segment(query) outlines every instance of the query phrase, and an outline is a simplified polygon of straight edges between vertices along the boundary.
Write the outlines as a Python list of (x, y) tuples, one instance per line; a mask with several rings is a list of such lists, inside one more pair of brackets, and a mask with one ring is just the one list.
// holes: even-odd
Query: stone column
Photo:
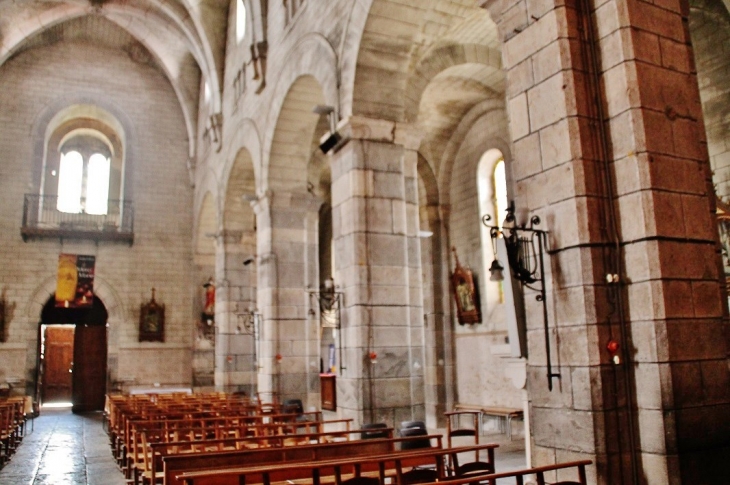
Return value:
[(650, 3), (615, 0), (597, 8), (606, 93), (626, 272), (630, 344), (632, 354), (640, 471), (648, 477), (647, 483), (714, 483), (724, 474), (730, 454), (730, 387), (727, 309), (724, 275), (718, 256), (718, 233), (714, 214), (715, 204), (696, 70), (687, 27), (688, 3), (656, 5)]
[(318, 325), (308, 317), (308, 287), (316, 286), (317, 264), (317, 229), (318, 211), (321, 201), (309, 193), (275, 192), (269, 191), (254, 204), (257, 217), (258, 257), (258, 307), (261, 312), (259, 392), (276, 392), (280, 399), (300, 398), (306, 406), (318, 405)]
[[(541, 307), (526, 293), (529, 350), (528, 377), (533, 439), (533, 465), (588, 457), (597, 463), (590, 470), (590, 483), (711, 483), (728, 455), (730, 400), (726, 314), (720, 278), (710, 182), (698, 90), (681, 4), (652, 4), (642, 1), (608, 0), (593, 11), (593, 3), (581, 0), (575, 3), (514, 1), (486, 2), (504, 40), (503, 53), (514, 160), (511, 166), (517, 207), (540, 216), (549, 234), (548, 294), (553, 362), (561, 376), (552, 393), (547, 389)], [(615, 364), (605, 346), (610, 339), (621, 342), (620, 362)], [(606, 275), (618, 274), (619, 283), (606, 284)], [(593, 53), (601, 63), (593, 70)]]
[[(420, 251), (418, 238), (417, 163), (413, 133), (408, 127), (385, 121), (359, 118), (346, 119), (337, 129), (348, 141), (332, 158), (334, 244), (335, 248), (335, 280), (341, 282), (345, 294), (343, 316), (344, 361), (345, 369), (338, 378), (337, 397), (341, 414), (361, 422), (385, 422), (392, 424), (411, 419), (425, 419), (423, 382), (424, 342)], [(370, 359), (370, 351), (376, 355), (376, 359)]]
[(217, 237), (216, 266), (216, 298), (215, 317), (216, 331), (215, 354), (215, 382), (216, 388), (231, 392), (243, 390), (249, 394), (255, 392), (256, 380), (256, 367), (253, 335), (248, 334), (236, 314), (255, 309), (253, 267), (244, 267), (243, 260), (252, 254), (251, 239), (254, 233), (240, 230), (222, 230)]
[(433, 233), (430, 237), (420, 239), (421, 243), (423, 276), (424, 336), (425, 359), (424, 376), (426, 416), (426, 423), (429, 428), (445, 428), (444, 412), (453, 409), (455, 385), (454, 376), (454, 364), (452, 348), (453, 330), (448, 316), (451, 296), (443, 283), (448, 280), (448, 259), (449, 251), (446, 234), (441, 221), (441, 207), (434, 205), (419, 208), (422, 214), (420, 220), (427, 220)]

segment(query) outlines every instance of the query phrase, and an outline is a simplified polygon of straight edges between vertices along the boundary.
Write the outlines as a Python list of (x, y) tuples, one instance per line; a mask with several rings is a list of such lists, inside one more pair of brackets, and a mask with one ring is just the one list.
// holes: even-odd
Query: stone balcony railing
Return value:
[(57, 196), (44, 196), (36, 194), (25, 194), (21, 235), (25, 241), (36, 238), (88, 239), (98, 241), (118, 241), (132, 244), (134, 239), (133, 226), (133, 206), (130, 200), (109, 200), (107, 214), (90, 214), (83, 212), (74, 213), (62, 212), (57, 209)]

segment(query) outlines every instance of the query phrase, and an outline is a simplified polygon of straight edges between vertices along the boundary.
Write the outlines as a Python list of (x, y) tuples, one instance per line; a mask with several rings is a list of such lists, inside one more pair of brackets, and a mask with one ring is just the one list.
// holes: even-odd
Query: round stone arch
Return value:
[[(245, 118), (240, 123), (236, 123), (235, 130), (225, 136), (231, 139), (240, 141), (240, 143), (232, 144), (228, 148), (225, 159), (225, 164), (221, 173), (221, 182), (220, 193), (224, 194), (227, 193), (227, 187), (233, 169), (238, 157), (243, 149), (247, 152), (252, 164), (256, 183), (255, 189), (255, 193), (263, 192), (261, 175), (262, 171), (262, 145), (259, 127), (253, 119)], [(225, 204), (223, 208), (225, 211)]]
[(267, 177), (265, 185), (268, 190), (289, 192), (304, 193), (307, 187), (307, 170), (310, 160), (318, 148), (318, 140), (315, 136), (321, 117), (312, 111), (314, 107), (325, 102), (320, 85), (314, 77), (305, 74), (295, 81), (284, 98), (281, 110), (271, 142), (268, 163), (268, 169), (264, 171)]
[(216, 249), (215, 238), (219, 231), (219, 220), (217, 206), (217, 198), (211, 190), (202, 190), (203, 195), (198, 203), (196, 203), (196, 218), (194, 224), (194, 259), (197, 264), (215, 266)]
[(123, 180), (124, 194), (125, 199), (134, 199), (133, 184), (129, 183), (136, 159), (136, 135), (133, 123), (123, 110), (103, 96), (84, 93), (71, 93), (55, 100), (47, 105), (35, 118), (31, 132), (32, 154), (32, 182), (34, 191), (40, 188), (46, 156), (48, 140), (52, 133), (54, 125), (58, 125), (66, 119), (81, 116), (97, 120), (108, 125), (113, 129), (117, 130), (122, 143), (124, 154), (123, 166), (124, 170)]
[[(136, 331), (135, 315), (131, 308), (124, 305), (123, 300), (110, 281), (105, 278), (103, 274), (96, 273), (94, 277), (94, 293), (104, 304), (108, 315), (107, 368), (111, 381), (116, 380), (118, 373), (118, 353), (122, 336), (130, 325)], [(36, 328), (41, 319), (41, 313), (49, 298), (55, 295), (57, 275), (53, 273), (45, 277), (34, 290), (26, 303), (23, 313), (27, 321)]]
[[(415, 70), (408, 80), (408, 86), (405, 91), (405, 121), (413, 121), (417, 119), (422, 96), (430, 82), (439, 74), (457, 66), (464, 66), (473, 65), (474, 69), (487, 70), (481, 75), (489, 79), (502, 76), (496, 76), (502, 69), (500, 52), (493, 48), (482, 44), (455, 44), (432, 49), (419, 61)], [(488, 86), (497, 92), (498, 86)]]
[[(488, 99), (474, 106), (463, 118), (452, 134), (443, 153), (438, 176), (438, 184), (441, 197), (441, 204), (447, 206), (452, 203), (450, 194), (452, 177), (457, 154), (469, 132), (477, 121), (487, 116), (506, 117), (506, 113), (503, 100)], [(504, 124), (506, 130), (499, 136), (490, 135), (480, 139), (478, 146), (474, 148), (475, 152), (479, 152), (479, 157), (475, 157), (473, 161), (473, 173), (475, 174), (480, 155), (493, 147), (501, 151), (506, 162), (511, 159), (511, 152), (509, 138), (509, 134), (506, 129), (508, 125)], [(508, 169), (508, 187), (510, 180)]]
[(222, 229), (227, 232), (231, 231), (252, 232), (254, 212), (250, 205), (256, 198), (256, 185), (254, 165), (250, 152), (245, 148), (241, 148), (236, 155), (227, 176), (224, 189), (220, 193), (225, 194), (222, 204)]
[[(283, 64), (287, 66), (280, 76), (271, 97), (272, 103), (268, 113), (263, 146), (263, 161), (260, 190), (291, 190), (291, 183), (302, 182), (298, 191), (304, 191), (306, 187), (306, 179), (299, 180), (300, 176), (306, 177), (307, 164), (317, 146), (313, 139), (323, 116), (314, 113), (313, 109), (318, 105), (326, 105), (338, 110), (337, 73), (337, 65), (335, 53), (330, 44), (320, 34), (310, 34), (299, 41), (290, 52)], [(272, 178), (272, 174), (280, 170), (290, 174), (278, 180)], [(293, 167), (290, 162), (298, 160), (303, 162)]]
[[(467, 19), (474, 13), (481, 13), (481, 9), (475, 1), (471, 11), (465, 12), (463, 2), (429, 2), (424, 7), (424, 2), (405, 2), (393, 0), (372, 0), (358, 3), (352, 10), (341, 49), (341, 58), (356, 59), (355, 65), (343, 66), (342, 78), (343, 94), (343, 112), (372, 118), (400, 121), (405, 120), (406, 103), (413, 103), (407, 99), (413, 95), (408, 80), (418, 59), (413, 58), (414, 53), (418, 56), (437, 45), (434, 52), (437, 57), (460, 43), (470, 44), (468, 35), (460, 38), (447, 28)], [(479, 63), (494, 63), (500, 57), (490, 53), (492, 60), (478, 58)], [(399, 12), (396, 16), (382, 16), (376, 12), (391, 11)], [(460, 47), (448, 55), (458, 59)], [(473, 55), (465, 53), (463, 58), (468, 59)], [(494, 43), (490, 36), (489, 42)]]

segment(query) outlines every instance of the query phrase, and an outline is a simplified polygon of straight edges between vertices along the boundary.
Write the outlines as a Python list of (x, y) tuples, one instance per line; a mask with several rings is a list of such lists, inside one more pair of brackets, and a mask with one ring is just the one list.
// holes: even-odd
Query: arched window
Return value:
[(81, 154), (76, 151), (70, 151), (61, 155), (58, 178), (58, 190), (57, 209), (62, 212), (71, 213), (77, 213), (81, 212), (81, 204), (83, 177), (83, 159)]
[(109, 184), (110, 161), (109, 158), (99, 153), (95, 153), (89, 159), (86, 192), (86, 212), (90, 214), (106, 214), (108, 206)]
[[(480, 219), (485, 215), (490, 215), (492, 225), (502, 225), (506, 216), (506, 210), (508, 205), (505, 166), (502, 153), (496, 149), (491, 149), (484, 153), (479, 162), (477, 170), (477, 177), (479, 204), (479, 213)], [(501, 285), (488, 285), (489, 268), (494, 258), (494, 250), (489, 230), (480, 220), (483, 274), (487, 276), (479, 282), (483, 292), (483, 312), (491, 305), (503, 302), (503, 297)]]
[(245, 35), (246, 29), (246, 9), (243, 0), (237, 0), (236, 5), (236, 21), (235, 25), (236, 31), (236, 39), (238, 43), (242, 42)]
[(110, 162), (111, 149), (90, 130), (83, 130), (79, 133), (63, 140), (61, 150), (58, 173), (57, 199), (57, 209), (62, 212), (69, 213), (82, 213), (100, 215), (107, 214), (110, 184)]
[(500, 158), (495, 165), (493, 177), (495, 210), (497, 224), (501, 226), (506, 218), (508, 204), (507, 185), (504, 160)]

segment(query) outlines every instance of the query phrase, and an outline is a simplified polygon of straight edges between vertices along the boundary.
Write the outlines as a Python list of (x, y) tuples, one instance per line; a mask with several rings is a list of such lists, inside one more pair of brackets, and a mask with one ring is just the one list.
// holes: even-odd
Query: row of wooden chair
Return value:
[(25, 433), (26, 419), (25, 407), (26, 406), (24, 397), (9, 397), (0, 399), (0, 464), (6, 463), (15, 451)]
[[(107, 425), (114, 454), (127, 479), (146, 480), (154, 476), (150, 466), (152, 460), (151, 445), (159, 443), (175, 443), (190, 442), (186, 445), (173, 445), (170, 449), (191, 452), (225, 446), (220, 441), (233, 439), (240, 440), (235, 444), (226, 442), (226, 446), (250, 447), (267, 446), (271, 436), (323, 433), (325, 422), (321, 422), (321, 412), (304, 413), (301, 401), (294, 400), (281, 404), (275, 403), (263, 404), (259, 401), (253, 401), (244, 396), (215, 393), (190, 395), (160, 395), (108, 396), (106, 405)], [(334, 420), (327, 423), (335, 423), (349, 430), (351, 420)], [(210, 443), (211, 440), (219, 440), (217, 444)], [(203, 446), (194, 443), (209, 442)]]

